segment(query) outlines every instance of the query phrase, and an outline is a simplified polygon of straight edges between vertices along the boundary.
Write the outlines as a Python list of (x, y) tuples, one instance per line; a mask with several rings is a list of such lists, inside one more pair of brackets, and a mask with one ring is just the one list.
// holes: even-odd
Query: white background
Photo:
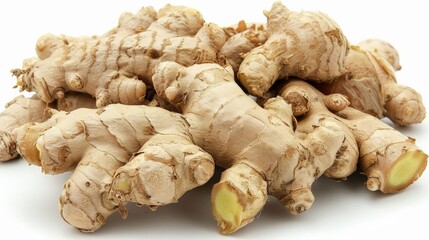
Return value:
[[(190, 239), (200, 238), (209, 239), (221, 238), (230, 239), (349, 239), (392, 239), (415, 237), (423, 238), (428, 235), (427, 217), (429, 213), (429, 173), (425, 173), (414, 185), (399, 194), (387, 195), (367, 191), (363, 185), (365, 178), (357, 173), (347, 181), (339, 183), (323, 178), (313, 186), (316, 202), (309, 211), (298, 217), (291, 216), (276, 200), (271, 198), (259, 217), (252, 223), (229, 237), (220, 236), (210, 212), (210, 190), (217, 177), (206, 186), (187, 193), (178, 204), (159, 208), (156, 212), (129, 205), (130, 215), (127, 220), (122, 220), (117, 213), (110, 217), (107, 224), (98, 232), (90, 234), (81, 233), (62, 221), (58, 211), (58, 199), (68, 175), (52, 176), (43, 175), (37, 167), (28, 165), (20, 159), (0, 164), (0, 231), (3, 239), (24, 237), (34, 239)], [(75, 36), (101, 34), (115, 26), (120, 13), (124, 11), (136, 12), (141, 6), (153, 5), (157, 10), (168, 1), (27, 1), (15, 0), (11, 1), (0, 1), (0, 103), (1, 107), (19, 92), (12, 88), (15, 82), (9, 71), (20, 66), (22, 60), (35, 55), (34, 48), (37, 38), (47, 32)], [(386, 1), (382, 0), (338, 1), (331, 0), (319, 1), (283, 1), (292, 10), (319, 10), (325, 12), (337, 21), (353, 44), (370, 37), (382, 38), (389, 41), (397, 48), (401, 56), (402, 69), (397, 75), (398, 81), (414, 87), (423, 93), (425, 104), (429, 107), (428, 92), (428, 46), (427, 25), (429, 18), (425, 1)], [(177, 3), (198, 8), (203, 14), (207, 22), (214, 22), (222, 26), (230, 25), (241, 19), (253, 22), (265, 22), (262, 9), (269, 9), (273, 1), (173, 1), (169, 3)], [(400, 130), (405, 134), (417, 138), (417, 143), (424, 151), (429, 152), (428, 119), (421, 124)]]

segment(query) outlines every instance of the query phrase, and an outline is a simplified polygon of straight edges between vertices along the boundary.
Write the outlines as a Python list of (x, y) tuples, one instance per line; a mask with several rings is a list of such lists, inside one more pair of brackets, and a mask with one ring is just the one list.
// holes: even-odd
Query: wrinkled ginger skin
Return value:
[(321, 82), (329, 82), (345, 73), (345, 61), (349, 46), (346, 38), (336, 23), (325, 14), (318, 12), (293, 12), (288, 10), (281, 2), (277, 1), (273, 5), (270, 11), (266, 12), (267, 20), (267, 29), (268, 39), (264, 44), (250, 51), (241, 64), (238, 73), (238, 78), (245, 88), (254, 96), (260, 97), (267, 92), (277, 79), (291, 76)]
[(47, 104), (41, 101), (35, 96), (27, 98), (22, 95), (20, 95), (8, 103), (7, 103), (4, 111), (0, 113), (0, 161), (7, 161), (18, 157), (18, 153), (16, 150), (16, 139), (12, 132), (15, 129), (24, 124), (28, 122), (41, 122), (47, 120), (53, 113), (48, 109)]
[(212, 192), (212, 211), (222, 234), (232, 233), (252, 221), (262, 209), (269, 194), (277, 197), (292, 214), (298, 214), (308, 209), (314, 200), (311, 190), (311, 184), (332, 164), (344, 138), (343, 132), (327, 121), (319, 126), (302, 141), (293, 134), (294, 120), (290, 106), (281, 98), (270, 99), (265, 105), (265, 110), (242, 91), (235, 82), (232, 67), (224, 68), (216, 64), (207, 64), (195, 65), (186, 68), (174, 62), (164, 62), (159, 65), (153, 79), (154, 86), (158, 95), (176, 106), (184, 115), (190, 126), (190, 132), (196, 144), (212, 155), (217, 165), (226, 169), (221, 178), (219, 183), (214, 186)]
[(60, 200), (61, 215), (68, 223), (84, 232), (93, 232), (100, 228), (114, 211), (119, 210), (123, 217), (128, 216), (124, 206), (129, 201), (144, 201), (141, 203), (151, 206), (158, 206), (176, 202), (187, 191), (207, 182), (214, 173), (214, 162), (211, 156), (194, 144), (188, 131), (189, 125), (181, 115), (159, 108), (143, 106), (132, 106), (112, 104), (100, 110), (82, 108), (69, 113), (59, 112), (46, 122), (24, 125), (16, 130), (19, 152), (28, 162), (42, 167), (42, 171), (48, 174), (57, 174), (73, 169), (73, 173), (65, 185)]
[(396, 71), (402, 70), (401, 69), (399, 54), (395, 48), (388, 42), (381, 39), (367, 39), (358, 43), (358, 46), (373, 53), (374, 53), (387, 60), (394, 69)]
[(350, 128), (354, 135), (359, 146), (360, 154), (359, 165), (361, 170), (368, 178), (365, 184), (368, 189), (372, 191), (380, 191), (384, 193), (393, 193), (398, 192), (406, 188), (414, 182), (421, 176), (427, 165), (427, 154), (422, 151), (415, 143), (414, 139), (406, 136), (375, 117), (372, 116), (350, 107), (338, 112), (338, 116), (346, 120), (342, 121)]
[(219, 55), (220, 61), (224, 60), (227, 64), (231, 65), (235, 73), (237, 73), (240, 65), (247, 53), (248, 53), (255, 48), (263, 44), (267, 40), (266, 27), (261, 24), (249, 24), (241, 20), (237, 26), (231, 26), (223, 29), (227, 35), (231, 35), (219, 51)]
[(49, 103), (64, 96), (64, 92), (75, 91), (88, 93), (96, 98), (97, 107), (102, 107), (110, 103), (142, 104), (146, 93), (146, 84), (150, 84), (155, 66), (164, 61), (176, 61), (184, 65), (217, 61), (217, 52), (226, 40), (225, 32), (215, 24), (204, 24), (204, 20), (197, 10), (189, 8), (181, 8), (166, 10), (163, 16), (157, 19), (157, 13), (150, 7), (144, 8), (134, 15), (127, 13), (121, 16), (118, 27), (99, 37), (86, 37), (82, 38), (58, 37), (60, 40), (38, 40), (38, 52), (43, 59), (34, 63), (30, 68), (21, 70), (14, 70), (14, 74), (19, 77), (21, 89), (36, 92), (41, 100)]
[[(336, 120), (344, 124), (349, 130), (346, 132), (351, 132), (358, 146), (359, 152), (358, 164), (360, 169), (368, 178), (365, 184), (368, 189), (372, 191), (380, 191), (384, 193), (391, 193), (398, 192), (406, 188), (414, 182), (421, 176), (427, 165), (427, 155), (415, 144), (415, 140), (404, 135), (390, 126), (375, 117), (355, 109), (347, 106), (347, 99), (341, 100), (338, 94), (326, 96), (309, 84), (303, 81), (295, 81), (286, 85), (282, 92), (286, 91), (292, 87), (305, 91), (310, 99), (314, 102), (325, 103), (326, 106), (333, 105), (326, 102), (337, 99), (341, 108), (335, 107)], [(299, 117), (297, 132), (299, 132), (303, 124), (302, 120)], [(315, 107), (313, 103), (310, 108)]]
[(401, 69), (399, 62), (399, 55), (394, 47), (387, 42), (380, 40), (370, 39), (360, 43), (359, 46), (369, 52), (383, 69), (386, 74), (380, 74), (379, 78), (383, 89), (385, 115), (395, 123), (402, 126), (407, 126), (413, 124), (421, 123), (424, 119), (426, 115), (426, 112), (421, 95), (414, 89), (408, 86), (398, 84), (396, 79), (395, 72)]
[(380, 78), (380, 74), (384, 71), (379, 66), (377, 62), (368, 51), (366, 51), (357, 46), (351, 46), (351, 48), (345, 63), (348, 70), (348, 73), (338, 78), (332, 83), (320, 85), (320, 89), (326, 94), (339, 93), (347, 96), (350, 102), (350, 106), (372, 115), (378, 118), (382, 118), (384, 115), (384, 109), (383, 105), (384, 101), (384, 97)]
[[(362, 46), (352, 46), (350, 52), (347, 56), (346, 65), (348, 73), (338, 78), (332, 83), (318, 86), (325, 94), (336, 93), (340, 93), (346, 95), (350, 100), (351, 104), (350, 106), (379, 118), (386, 116), (398, 125), (405, 126), (422, 122), (425, 117), (426, 112), (421, 95), (414, 89), (410, 87), (398, 84), (395, 75), (395, 70), (400, 69), (399, 61), (399, 57), (395, 49), (388, 43), (375, 40), (371, 40), (362, 42)], [(381, 44), (384, 48), (380, 47)]]
[(29, 122), (42, 122), (48, 120), (57, 110), (70, 111), (75, 109), (84, 107), (89, 108), (95, 108), (95, 99), (86, 94), (80, 93), (74, 93), (70, 92), (62, 99), (54, 102), (49, 105), (42, 101), (35, 95), (29, 98), (27, 98), (21, 95), (17, 97), (7, 104), (5, 110), (0, 115), (0, 161), (6, 161), (14, 159), (19, 155), (16, 150), (16, 137), (13, 133), (13, 130)]
[(295, 79), (289, 79), (289, 81), (283, 84), (278, 93), (285, 101), (291, 104), (294, 111), (294, 115), (297, 116), (297, 127), (295, 131), (299, 137), (304, 138), (312, 131), (315, 126), (321, 125), (321, 122), (329, 120), (344, 132), (345, 138), (340, 149), (337, 153), (334, 164), (323, 173), (327, 177), (339, 180), (344, 180), (356, 170), (359, 156), (359, 151), (357, 143), (353, 134), (349, 128), (333, 113), (342, 110), (348, 106), (348, 100), (337, 95), (322, 96), (320, 92), (314, 90), (306, 83), (301, 80)]

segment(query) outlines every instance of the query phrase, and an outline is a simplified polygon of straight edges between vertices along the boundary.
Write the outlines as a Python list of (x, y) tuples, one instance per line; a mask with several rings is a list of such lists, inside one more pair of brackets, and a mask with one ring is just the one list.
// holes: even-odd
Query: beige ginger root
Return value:
[(67, 93), (63, 99), (54, 102), (49, 105), (42, 101), (35, 95), (29, 98), (27, 98), (21, 95), (15, 98), (7, 104), (5, 110), (0, 113), (0, 161), (6, 161), (14, 159), (18, 156), (16, 149), (16, 139), (12, 132), (15, 129), (29, 122), (41, 122), (45, 121), (52, 116), (52, 115), (56, 110), (69, 111), (79, 108), (95, 108), (95, 100), (88, 95), (80, 93)]
[(346, 38), (336, 23), (325, 14), (318, 12), (292, 12), (279, 2), (275, 2), (270, 11), (265, 13), (267, 17), (267, 31), (268, 39), (263, 45), (252, 50), (244, 59), (238, 71), (238, 77), (240, 81), (250, 94), (259, 97), (269, 90), (269, 89), (277, 79), (292, 76), (320, 82), (329, 82), (345, 73), (345, 67), (344, 65), (349, 46)]
[(22, 94), (6, 104), (4, 111), (0, 113), (0, 161), (7, 161), (18, 157), (18, 154), (16, 150), (16, 141), (15, 136), (11, 133), (14, 129), (28, 122), (41, 122), (46, 120), (53, 114), (48, 109), (46, 103), (40, 100), (35, 96), (29, 98), (25, 98)]
[(123, 216), (127, 214), (124, 206), (127, 201), (135, 201), (152, 207), (176, 202), (187, 191), (203, 184), (210, 179), (214, 171), (214, 163), (211, 156), (192, 143), (192, 138), (188, 131), (189, 126), (185, 119), (179, 114), (153, 107), (112, 104), (100, 110), (90, 109), (79, 109), (69, 113), (59, 112), (46, 122), (40, 123), (29, 123), (16, 130), (19, 152), (29, 163), (41, 166), (44, 173), (57, 174), (76, 168), (65, 185), (60, 200), (61, 215), (68, 223), (83, 231), (95, 231), (101, 227), (109, 216), (118, 209)]
[(401, 68), (399, 54), (395, 48), (388, 42), (380, 39), (367, 39), (361, 42), (357, 45), (360, 47), (376, 54), (388, 61), (395, 71), (397, 71), (401, 70)]
[(351, 50), (347, 57), (346, 64), (348, 73), (339, 78), (334, 82), (330, 84), (324, 84), (320, 87), (324, 93), (340, 93), (349, 97), (352, 107), (379, 118), (386, 116), (399, 125), (406, 126), (422, 122), (426, 114), (421, 95), (415, 90), (407, 86), (399, 85), (396, 80), (395, 71), (400, 69), (398, 52), (389, 43), (380, 40), (370, 39), (361, 43), (357, 46), (352, 46)]
[[(402, 134), (398, 131), (376, 118), (353, 108), (347, 107), (348, 101), (344, 96), (342, 97), (337, 94), (326, 96), (304, 81), (294, 81), (287, 84), (282, 91), (291, 91), (295, 89), (299, 89), (307, 94), (309, 101), (316, 103), (324, 102), (328, 106), (335, 106), (330, 108), (337, 116), (337, 120), (343, 123), (349, 128), (357, 142), (359, 149), (359, 163), (360, 169), (368, 178), (365, 184), (368, 189), (372, 191), (380, 190), (385, 193), (391, 193), (400, 191), (407, 187), (419, 178), (425, 169), (427, 164), (427, 155), (415, 145), (415, 140)], [(301, 124), (307, 124), (304, 117), (302, 121), (298, 121), (298, 131)], [(312, 115), (311, 111), (306, 114)], [(310, 109), (315, 106), (311, 104)], [(338, 106), (342, 107), (336, 108)]]
[(186, 68), (174, 62), (164, 62), (159, 65), (153, 79), (154, 86), (157, 94), (176, 106), (182, 113), (190, 125), (190, 132), (196, 144), (212, 155), (217, 165), (226, 169), (222, 174), (220, 182), (214, 185), (212, 192), (212, 211), (222, 234), (229, 234), (251, 222), (263, 208), (269, 194), (277, 197), (292, 214), (304, 213), (312, 204), (314, 199), (311, 189), (312, 182), (332, 165), (344, 139), (344, 134), (341, 129), (328, 120), (319, 122), (303, 141), (294, 136), (294, 119), (289, 105), (281, 98), (270, 99), (265, 105), (265, 110), (242, 91), (235, 81), (233, 72), (231, 67), (224, 68), (216, 64), (207, 64), (195, 65)]
[(415, 139), (405, 136), (398, 131), (374, 117), (353, 108), (346, 108), (345, 110), (338, 112), (339, 116), (347, 120), (345, 122), (354, 133), (356, 139), (359, 145), (360, 153), (360, 158), (359, 162), (360, 168), (368, 178), (365, 184), (368, 189), (372, 191), (380, 190), (385, 193), (393, 193), (403, 190), (414, 182), (421, 176), (427, 165), (427, 155), (415, 145)]
[(35, 62), (32, 66), (21, 69), (16, 69), (12, 71), (18, 78), (18, 84), (22, 90), (27, 90), (36, 92), (40, 99), (48, 103), (63, 97), (65, 92), (74, 91), (88, 93), (96, 98), (98, 108), (110, 103), (139, 104), (143, 103), (146, 91), (146, 84), (150, 84), (155, 66), (164, 61), (176, 61), (186, 66), (198, 63), (217, 62), (217, 53), (226, 40), (225, 32), (215, 24), (205, 24), (201, 14), (196, 10), (183, 7), (174, 7), (167, 5), (165, 9), (161, 9), (158, 15), (151, 7), (142, 9), (136, 14), (123, 14), (120, 19), (118, 27), (99, 37), (74, 38), (62, 36), (45, 35), (37, 42), (37, 50), (40, 60)]
[(219, 57), (220, 61), (223, 60), (228, 64), (231, 65), (235, 73), (237, 73), (240, 65), (248, 52), (264, 43), (267, 39), (266, 28), (264, 25), (255, 23), (249, 24), (244, 21), (240, 21), (236, 26), (231, 26), (223, 29), (229, 37), (228, 39), (222, 47), (219, 52)]
[(291, 83), (283, 84), (277, 94), (292, 106), (294, 116), (296, 116), (298, 121), (295, 132), (297, 136), (303, 139), (313, 130), (314, 126), (319, 126), (321, 121), (329, 121), (335, 124), (344, 132), (345, 138), (339, 151), (337, 152), (336, 159), (333, 165), (324, 172), (324, 175), (331, 178), (341, 180), (345, 179), (352, 174), (356, 170), (359, 156), (359, 151), (357, 143), (353, 134), (349, 127), (341, 121), (338, 118), (334, 113), (342, 110), (347, 107), (349, 103), (343, 95), (335, 94), (322, 98), (313, 91), (310, 91), (303, 87), (299, 80), (290, 79)]

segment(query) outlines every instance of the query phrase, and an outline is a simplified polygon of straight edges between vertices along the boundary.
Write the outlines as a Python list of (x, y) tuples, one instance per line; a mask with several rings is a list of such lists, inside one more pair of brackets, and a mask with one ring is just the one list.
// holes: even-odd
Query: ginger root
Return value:
[[(420, 122), (425, 118), (425, 111), (420, 95), (412, 89), (398, 85), (394, 73), (401, 68), (397, 51), (387, 42), (373, 39), (362, 42), (357, 46), (350, 46), (338, 25), (325, 14), (317, 12), (292, 12), (279, 2), (275, 2), (270, 11), (265, 12), (268, 24), (249, 24), (243, 21), (234, 26), (222, 28), (212, 23), (206, 24), (198, 11), (187, 7), (167, 5), (157, 12), (151, 7), (143, 8), (135, 14), (123, 13), (116, 27), (100, 36), (79, 37), (44, 35), (36, 43), (36, 57), (25, 60), (21, 68), (12, 70), (20, 90), (33, 91), (36, 95), (29, 99), (18, 96), (0, 115), (0, 162), (20, 155), (29, 163), (41, 167), (43, 173), (52, 174), (74, 171), (66, 182), (60, 198), (60, 212), (64, 220), (81, 231), (90, 232), (98, 230), (116, 210), (126, 218), (126, 203), (133, 202), (154, 209), (160, 206), (177, 202), (187, 191), (204, 184), (213, 176), (215, 165), (224, 169), (218, 183), (214, 184), (211, 194), (211, 209), (221, 234), (233, 233), (253, 221), (262, 210), (270, 195), (278, 199), (291, 214), (298, 215), (308, 210), (315, 200), (312, 190), (313, 182), (322, 175), (338, 180), (344, 180), (359, 168), (368, 178), (365, 184), (369, 190), (390, 193), (401, 191), (417, 180), (426, 168), (428, 156), (415, 144), (415, 140), (402, 134), (368, 113), (380, 118), (386, 115), (396, 123), (404, 126)], [(323, 88), (325, 95), (307, 82)], [(259, 98), (257, 103), (247, 92)]]
[(4, 111), (0, 113), (0, 161), (6, 161), (14, 159), (19, 155), (16, 150), (16, 139), (14, 134), (12, 134), (13, 130), (29, 122), (43, 122), (50, 118), (56, 110), (69, 111), (80, 108), (95, 108), (95, 100), (88, 95), (79, 93), (67, 93), (63, 99), (54, 102), (49, 105), (41, 100), (34, 94), (31, 98), (27, 98), (22, 95), (18, 96), (8, 103), (7, 103)]
[(4, 111), (0, 113), (0, 161), (7, 161), (18, 157), (18, 154), (16, 150), (16, 141), (15, 136), (11, 133), (14, 129), (28, 122), (41, 122), (47, 120), (51, 116), (51, 112), (47, 110), (47, 107), (45, 103), (41, 101), (35, 96), (30, 98), (26, 98), (22, 95), (14, 98), (13, 100), (6, 104)]
[(127, 214), (124, 206), (129, 200), (150, 206), (158, 206), (176, 202), (187, 191), (205, 183), (210, 179), (214, 171), (214, 163), (212, 157), (194, 144), (188, 130), (189, 126), (185, 119), (179, 114), (153, 107), (112, 104), (100, 110), (82, 108), (69, 113), (59, 112), (46, 122), (40, 123), (29, 123), (15, 130), (18, 141), (18, 151), (30, 164), (41, 166), (43, 173), (56, 174), (75, 169), (65, 186), (60, 199), (60, 212), (65, 221), (83, 231), (93, 232), (100, 228), (112, 213), (118, 209), (124, 218)]
[(23, 90), (34, 91), (40, 99), (48, 103), (63, 98), (65, 92), (72, 91), (84, 92), (96, 98), (97, 107), (101, 107), (110, 103), (143, 104), (146, 91), (146, 84), (151, 84), (151, 78), (155, 68), (161, 61), (176, 61), (187, 66), (197, 63), (217, 62), (217, 53), (227, 39), (223, 30), (215, 24), (205, 24), (201, 14), (195, 9), (168, 5), (157, 14), (151, 7), (143, 8), (135, 15), (128, 13), (122, 15), (119, 21), (118, 27), (99, 37), (74, 38), (62, 36), (45, 35), (37, 42), (37, 51), (40, 59), (29, 66), (13, 70), (18, 79), (18, 86)]
[(253, 95), (259, 97), (269, 90), (269, 89), (277, 79), (292, 76), (322, 82), (330, 82), (336, 77), (343, 75), (346, 72), (345, 65), (346, 56), (349, 48), (348, 41), (336, 23), (325, 14), (318, 12), (293, 12), (288, 9), (278, 1), (273, 4), (271, 11), (264, 13), (267, 17), (267, 33), (268, 39), (263, 45), (254, 49), (247, 54), (239, 68), (238, 74), (238, 78), (245, 88)]
[(234, 80), (234, 74), (231, 67), (224, 68), (216, 64), (204, 64), (185, 67), (173, 62), (164, 62), (159, 65), (153, 79), (154, 86), (158, 95), (177, 107), (190, 125), (189, 130), (196, 144), (212, 155), (217, 165), (226, 169), (222, 174), (220, 182), (214, 185), (212, 192), (212, 211), (222, 234), (232, 233), (254, 220), (265, 204), (268, 194), (275, 196), (293, 214), (299, 214), (309, 209), (315, 199), (311, 191), (311, 184), (332, 165), (344, 139), (344, 132), (329, 120), (318, 122), (303, 141), (294, 136), (294, 119), (290, 106), (281, 98), (270, 99), (263, 108), (243, 92)]
[[(400, 191), (407, 187), (417, 180), (426, 168), (428, 156), (415, 144), (415, 140), (402, 134), (398, 131), (376, 118), (353, 108), (347, 106), (348, 100), (340, 97), (338, 94), (326, 96), (312, 86), (302, 81), (293, 81), (285, 85), (280, 94), (283, 96), (288, 92), (298, 89), (307, 95), (307, 99), (311, 102), (310, 109), (318, 107), (322, 101), (328, 106), (343, 106), (339, 108), (330, 108), (336, 115), (336, 119), (347, 126), (355, 138), (359, 148), (359, 165), (360, 169), (368, 178), (365, 184), (368, 189), (372, 191), (380, 190), (385, 193), (392, 193)], [(315, 114), (310, 110), (304, 117), (298, 119), (298, 131), (308, 124), (306, 119)], [(313, 110), (319, 114), (318, 108)], [(300, 106), (296, 103), (294, 107)]]
[(334, 124), (344, 132), (345, 138), (336, 156), (334, 164), (324, 172), (324, 175), (333, 179), (344, 180), (356, 170), (359, 156), (359, 151), (357, 143), (353, 134), (346, 124), (339, 120), (337, 116), (332, 112), (337, 112), (342, 110), (347, 107), (349, 103), (346, 99), (334, 94), (333, 95), (322, 98), (313, 91), (307, 90), (306, 84), (299, 82), (301, 80), (296, 80), (290, 79), (291, 82), (282, 85), (278, 93), (284, 100), (292, 106), (294, 116), (296, 116), (298, 121), (295, 133), (301, 138), (305, 138), (313, 130), (314, 126), (319, 126), (321, 121), (329, 121)]
[(415, 90), (407, 86), (399, 85), (396, 80), (395, 71), (400, 69), (399, 56), (396, 50), (388, 42), (373, 39), (361, 42), (358, 46), (352, 46), (350, 52), (347, 56), (346, 65), (348, 73), (342, 76), (332, 83), (319, 86), (324, 93), (340, 93), (349, 97), (352, 107), (379, 118), (386, 116), (398, 125), (405, 126), (422, 122), (426, 114), (421, 95)]
[(244, 21), (240, 21), (236, 26), (231, 26), (223, 29), (229, 37), (222, 47), (219, 51), (219, 59), (223, 59), (227, 64), (231, 65), (235, 73), (237, 73), (241, 63), (246, 55), (250, 51), (264, 43), (267, 39), (266, 28), (263, 24), (249, 24)]

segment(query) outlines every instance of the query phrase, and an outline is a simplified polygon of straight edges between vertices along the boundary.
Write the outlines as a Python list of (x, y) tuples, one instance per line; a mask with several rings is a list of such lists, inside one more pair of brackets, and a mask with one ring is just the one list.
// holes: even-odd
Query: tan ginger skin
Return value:
[(110, 103), (139, 104), (143, 103), (146, 91), (146, 84), (150, 84), (155, 66), (164, 61), (176, 61), (187, 66), (197, 63), (217, 62), (217, 53), (226, 40), (226, 36), (223, 30), (215, 24), (205, 24), (201, 14), (196, 10), (189, 8), (168, 5), (157, 13), (150, 7), (143, 8), (135, 15), (128, 13), (122, 15), (119, 21), (118, 27), (99, 37), (72, 38), (63, 36), (44, 35), (37, 43), (37, 52), (41, 60), (34, 63), (30, 68), (16, 69), (12, 71), (18, 78), (18, 84), (22, 89), (36, 92), (40, 99), (48, 103), (63, 97), (64, 93), (70, 91), (76, 91), (88, 93), (96, 98), (98, 108)]
[(267, 39), (266, 27), (262, 24), (252, 23), (246, 23), (245, 21), (241, 21), (236, 25), (224, 28), (224, 30), (229, 37), (222, 47), (219, 51), (218, 57), (220, 61), (224, 60), (227, 64), (231, 65), (235, 73), (237, 73), (241, 63), (246, 55), (248, 53), (255, 48), (263, 44)]
[(12, 135), (13, 130), (29, 122), (42, 122), (48, 119), (58, 110), (67, 111), (71, 111), (75, 109), (86, 107), (87, 108), (95, 108), (95, 99), (94, 99), (88, 95), (81, 93), (73, 93), (71, 92), (66, 94), (64, 98), (54, 102), (49, 105), (42, 101), (35, 95), (29, 98), (27, 98), (21, 95), (13, 99), (13, 100), (6, 104), (4, 111), (0, 113), (0, 161), (8, 161), (14, 159), (19, 156), (16, 150), (16, 139), (13, 133)]
[(265, 105), (265, 109), (261, 107), (241, 90), (234, 80), (234, 74), (231, 67), (224, 68), (216, 64), (208, 64), (196, 65), (186, 68), (174, 62), (164, 62), (159, 65), (153, 79), (154, 86), (158, 95), (176, 106), (182, 113), (190, 125), (190, 132), (196, 144), (212, 155), (217, 165), (226, 169), (222, 174), (220, 182), (214, 185), (212, 192), (212, 211), (222, 234), (232, 233), (252, 221), (262, 209), (269, 194), (277, 197), (292, 214), (304, 213), (312, 204), (315, 199), (310, 189), (313, 181), (332, 165), (344, 139), (344, 133), (330, 121), (321, 121), (303, 141), (294, 136), (294, 119), (289, 105), (280, 98), (271, 99)]
[(4, 111), (0, 113), (0, 161), (7, 161), (15, 158), (19, 155), (16, 150), (16, 141), (15, 137), (12, 133), (13, 130), (24, 124), (28, 122), (41, 122), (46, 120), (53, 114), (47, 110), (47, 104), (41, 101), (35, 96), (30, 98), (26, 98), (22, 95), (21, 95), (6, 104)]
[(339, 151), (337, 152), (336, 159), (333, 165), (324, 172), (324, 175), (331, 178), (339, 180), (344, 180), (352, 174), (356, 170), (359, 156), (359, 151), (357, 143), (352, 132), (346, 124), (339, 120), (335, 113), (347, 107), (349, 103), (343, 95), (335, 94), (321, 98), (313, 94), (313, 92), (309, 91), (300, 84), (293, 82), (279, 87), (278, 95), (282, 97), (287, 103), (291, 104), (294, 116), (296, 116), (298, 121), (295, 134), (303, 140), (306, 136), (314, 130), (314, 126), (318, 126), (324, 121), (329, 121), (341, 129), (345, 136), (345, 138)]
[[(419, 178), (427, 164), (427, 155), (416, 146), (414, 139), (403, 135), (378, 119), (349, 107), (359, 103), (363, 110), (379, 117), (386, 115), (399, 125), (409, 125), (423, 120), (425, 113), (420, 96), (411, 89), (398, 87), (394, 74), (400, 67), (398, 54), (390, 44), (379, 40), (369, 40), (351, 47), (337, 24), (321, 12), (292, 12), (277, 1), (266, 14), (268, 21), (267, 28), (259, 24), (249, 25), (242, 21), (236, 26), (222, 29), (214, 24), (206, 24), (198, 11), (185, 7), (168, 5), (156, 12), (150, 7), (141, 9), (137, 14), (125, 13), (120, 17), (118, 26), (103, 35), (77, 38), (47, 34), (40, 38), (36, 47), (37, 58), (25, 60), (22, 68), (12, 71), (21, 90), (34, 91), (44, 110), (33, 115), (41, 120), (26, 119), (5, 131), (8, 135), (1, 136), (10, 158), (16, 140), (17, 150), (30, 164), (41, 166), (43, 173), (56, 174), (75, 169), (65, 186), (60, 199), (61, 215), (65, 221), (82, 231), (93, 232), (100, 228), (117, 209), (123, 217), (127, 216), (126, 203), (130, 201), (153, 208), (175, 202), (186, 192), (205, 183), (212, 177), (215, 164), (225, 169), (219, 182), (213, 186), (211, 198), (212, 212), (222, 234), (232, 233), (253, 221), (263, 208), (269, 195), (276, 197), (291, 214), (297, 215), (309, 209), (315, 200), (310, 187), (322, 174), (335, 179), (346, 179), (358, 166), (367, 176), (366, 186), (370, 191), (397, 192), (407, 187)], [(365, 101), (359, 102), (334, 91), (324, 95), (304, 81), (291, 81), (283, 86), (278, 93), (266, 93), (279, 78), (298, 77), (315, 82), (329, 83), (335, 79), (357, 81), (343, 87)], [(0, 120), (23, 115), (32, 113), (16, 100), (0, 116)], [(95, 97), (84, 103), (100, 109), (87, 109), (71, 98), (76, 91)], [(251, 95), (267, 97), (262, 108), (235, 83), (234, 75)], [(152, 84), (157, 94), (151, 99), (145, 99), (148, 86)], [(151, 100), (150, 106), (161, 106), (181, 113), (174, 113), (160, 108), (141, 106)], [(67, 111), (82, 108), (71, 112), (57, 111), (47, 106)], [(42, 116), (47, 108), (50, 116)], [(133, 106), (111, 103), (139, 104)], [(3, 140), (11, 135), (15, 140)], [(0, 147), (0, 157), (5, 152)], [(361, 67), (366, 74), (357, 71)]]
[[(308, 118), (310, 118), (315, 114), (322, 114), (318, 111), (322, 102), (329, 106), (335, 105), (335, 108), (330, 107), (336, 114), (336, 119), (344, 124), (349, 128), (357, 142), (359, 149), (359, 163), (360, 169), (368, 178), (365, 184), (368, 189), (372, 191), (380, 190), (385, 193), (392, 193), (400, 191), (407, 187), (419, 178), (425, 169), (427, 164), (427, 155), (415, 145), (415, 140), (402, 134), (398, 131), (376, 118), (353, 108), (347, 106), (349, 102), (345, 96), (342, 97), (337, 94), (326, 96), (312, 86), (305, 82), (301, 81), (293, 81), (286, 84), (279, 93), (281, 96), (285, 97), (292, 92), (297, 92), (296, 89), (299, 89), (300, 95), (307, 99), (309, 103), (307, 107), (308, 111), (299, 118), (297, 131), (308, 125)], [(294, 107), (299, 107), (300, 104), (295, 104)], [(313, 107), (318, 110), (312, 111)], [(342, 106), (337, 109), (336, 106)]]
[(347, 57), (346, 66), (349, 72), (332, 83), (319, 86), (324, 93), (340, 93), (349, 97), (352, 107), (379, 118), (386, 116), (398, 125), (405, 126), (422, 122), (426, 114), (421, 95), (415, 90), (410, 87), (398, 84), (396, 80), (395, 71), (400, 70), (399, 56), (395, 48), (387, 42), (376, 39), (370, 39), (359, 43), (359, 46), (352, 46), (350, 52)]
[(292, 76), (320, 82), (330, 82), (335, 78), (344, 74), (346, 70), (344, 65), (349, 46), (346, 38), (336, 23), (325, 14), (318, 12), (292, 12), (279, 2), (275, 2), (270, 11), (265, 13), (267, 17), (267, 32), (268, 38), (265, 43), (249, 52), (240, 66), (238, 73), (238, 78), (244, 87), (253, 95), (259, 97), (269, 90), (269, 89), (277, 79)]
[(188, 131), (189, 125), (181, 115), (159, 108), (143, 106), (132, 106), (113, 104), (99, 110), (82, 108), (69, 113), (59, 112), (46, 122), (40, 123), (29, 123), (15, 130), (17, 136), (19, 153), (31, 164), (41, 166), (44, 173), (51, 174), (58, 174), (75, 168), (73, 173), (65, 185), (60, 200), (61, 215), (68, 223), (83, 231), (96, 231), (105, 223), (108, 216), (117, 210), (126, 218), (127, 213), (124, 206), (128, 200), (154, 207), (176, 202), (187, 191), (203, 184), (210, 179), (214, 172), (214, 163), (211, 156), (192, 143), (192, 138)]

